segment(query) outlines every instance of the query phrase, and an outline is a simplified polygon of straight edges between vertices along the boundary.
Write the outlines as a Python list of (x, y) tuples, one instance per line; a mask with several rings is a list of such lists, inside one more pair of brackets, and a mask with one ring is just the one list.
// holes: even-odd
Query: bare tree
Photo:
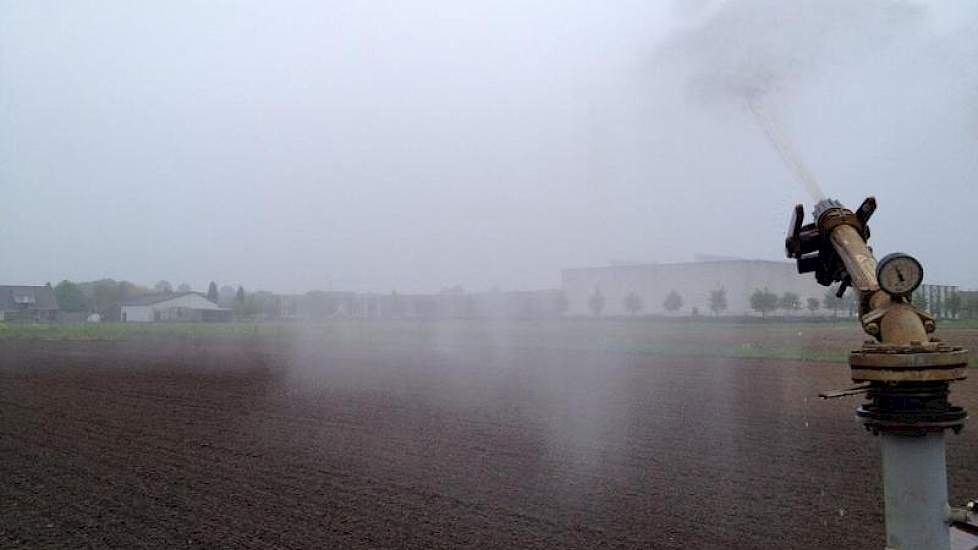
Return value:
[(709, 307), (716, 317), (718, 317), (720, 313), (726, 310), (728, 306), (725, 288), (721, 288), (710, 291), (709, 298)]

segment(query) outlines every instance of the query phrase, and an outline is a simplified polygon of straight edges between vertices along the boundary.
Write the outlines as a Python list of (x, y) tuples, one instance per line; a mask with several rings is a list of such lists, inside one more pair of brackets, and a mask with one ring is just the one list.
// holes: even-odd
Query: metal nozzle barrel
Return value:
[(865, 241), (855, 228), (849, 225), (843, 224), (835, 227), (830, 233), (829, 238), (836, 252), (844, 264), (847, 272), (852, 281), (853, 286), (861, 292), (873, 292), (879, 290), (876, 272), (877, 263)]
[(868, 218), (875, 209), (875, 201), (872, 197), (867, 199), (855, 214), (842, 206), (838, 201), (827, 199), (819, 202), (815, 208), (815, 216), (820, 235), (828, 239), (835, 252), (844, 265), (846, 272), (854, 287), (861, 292), (872, 292), (880, 290), (876, 275), (876, 261), (866, 242), (869, 234), (867, 224)]

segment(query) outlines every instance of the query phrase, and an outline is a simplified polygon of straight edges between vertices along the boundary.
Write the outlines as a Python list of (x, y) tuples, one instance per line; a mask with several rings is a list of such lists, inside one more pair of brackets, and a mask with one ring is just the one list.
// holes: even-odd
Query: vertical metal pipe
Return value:
[(947, 519), (948, 501), (944, 436), (942, 432), (935, 432), (922, 435), (902, 435), (883, 432), (881, 438), (887, 550), (949, 550), (950, 543)]

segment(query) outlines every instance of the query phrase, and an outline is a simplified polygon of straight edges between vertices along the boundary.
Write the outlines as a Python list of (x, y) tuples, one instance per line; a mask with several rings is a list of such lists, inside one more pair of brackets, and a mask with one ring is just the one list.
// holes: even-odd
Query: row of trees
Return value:
[(112, 306), (151, 292), (148, 288), (126, 281), (116, 281), (112, 279), (103, 279), (95, 281), (76, 283), (65, 279), (53, 287), (60, 310), (68, 312), (102, 312)]
[(834, 290), (827, 290), (822, 299), (807, 297), (803, 305), (800, 295), (793, 292), (786, 292), (780, 295), (765, 289), (755, 289), (750, 298), (751, 309), (759, 313), (764, 317), (771, 313), (780, 310), (787, 315), (794, 315), (804, 307), (812, 315), (816, 314), (820, 309), (830, 310), (836, 317), (841, 310), (851, 316), (855, 313), (858, 306), (854, 294), (850, 292), (841, 298), (837, 297)]
[[(53, 287), (60, 309), (65, 312), (76, 313), (99, 313), (106, 319), (114, 319), (118, 314), (119, 305), (136, 298), (150, 294), (171, 294), (193, 291), (189, 285), (179, 285), (175, 291), (169, 282), (161, 280), (150, 288), (124, 281), (104, 280), (77, 283), (67, 280), (62, 281)], [(266, 291), (247, 292), (242, 286), (220, 286), (212, 280), (207, 287), (206, 298), (222, 307), (231, 308), (238, 319), (275, 318), (282, 316), (285, 310), (295, 306), (282, 296)], [(304, 303), (308, 313), (322, 319), (338, 309), (336, 298), (328, 293), (320, 291), (306, 292)]]
[[(749, 298), (750, 307), (764, 317), (779, 310), (783, 311), (786, 315), (795, 315), (804, 307), (813, 315), (821, 309), (832, 311), (834, 317), (841, 311), (853, 315), (858, 305), (851, 292), (842, 298), (838, 298), (833, 290), (828, 290), (821, 300), (814, 297), (807, 297), (803, 303), (800, 295), (789, 291), (779, 295), (766, 289), (755, 289)], [(713, 315), (718, 316), (729, 308), (725, 288), (718, 288), (709, 292), (708, 306)], [(636, 315), (644, 309), (644, 301), (636, 291), (629, 291), (622, 300), (622, 308), (631, 315)], [(593, 315), (598, 316), (603, 312), (607, 300), (598, 287), (588, 299), (588, 308)], [(683, 298), (677, 291), (671, 290), (666, 296), (662, 304), (663, 308), (670, 313), (675, 313), (683, 307)], [(695, 307), (691, 310), (694, 315), (699, 313)]]
[[(237, 319), (272, 319), (302, 317), (312, 319), (324, 319), (342, 312), (352, 312), (355, 306), (356, 296), (353, 292), (336, 292), (310, 291), (301, 296), (284, 296), (264, 291), (246, 292), (243, 287), (219, 286), (216, 282), (210, 282), (206, 293), (200, 293), (221, 306), (232, 310)], [(175, 291), (167, 281), (160, 281), (151, 288), (107, 279), (102, 281), (78, 283), (65, 280), (54, 287), (61, 309), (66, 312), (98, 313), (106, 320), (119, 320), (121, 304), (147, 294), (169, 294), (191, 290), (179, 288)], [(569, 303), (565, 294), (561, 291), (547, 296), (552, 302), (547, 303), (529, 298), (514, 301), (501, 295), (478, 309), (475, 297), (467, 296), (460, 308), (458, 300), (452, 307), (452, 315), (475, 316), (479, 314), (521, 315), (527, 317), (566, 313)], [(434, 317), (438, 315), (438, 295), (401, 297), (395, 290), (388, 296), (367, 302), (362, 306), (377, 315), (383, 309), (384, 314), (396, 317), (404, 316), (410, 308), (411, 315)], [(460, 287), (451, 293), (464, 294)]]
[[(624, 310), (633, 315), (640, 313), (644, 307), (644, 301), (640, 295), (635, 291), (631, 291), (623, 298), (622, 305)], [(606, 302), (606, 300), (599, 288), (595, 288), (594, 293), (589, 297), (588, 306), (593, 315), (598, 316), (603, 312)], [(673, 289), (667, 295), (663, 303), (663, 307), (671, 313), (677, 312), (683, 306), (683, 300), (680, 294)]]
[[(104, 312), (121, 303), (152, 292), (167, 294), (174, 292), (173, 285), (164, 279), (158, 282), (150, 289), (127, 281), (103, 280), (77, 283), (65, 280), (53, 287), (61, 310), (67, 312)], [(836, 298), (834, 290), (827, 290), (822, 299), (808, 297), (803, 300), (799, 294), (790, 291), (778, 294), (766, 289), (754, 289), (749, 298), (750, 308), (764, 317), (780, 310), (787, 316), (796, 315), (804, 308), (813, 316), (822, 308), (836, 316), (841, 311), (852, 317), (858, 309), (855, 293), (849, 292), (842, 298)], [(221, 286), (211, 281), (206, 294), (207, 298), (223, 307), (232, 308), (238, 317), (275, 317), (281, 314), (284, 304), (281, 297), (269, 292), (258, 291), (250, 294), (241, 287)], [(955, 292), (945, 295), (939, 303), (929, 304), (927, 295), (919, 291), (912, 295), (913, 304), (938, 316), (955, 318), (965, 306), (961, 295)], [(724, 287), (709, 291), (707, 305), (712, 313), (717, 316), (728, 309), (727, 295)], [(622, 298), (622, 309), (631, 315), (638, 315), (645, 307), (644, 299), (635, 291), (630, 291)], [(675, 290), (670, 290), (661, 304), (667, 312), (675, 314), (684, 306), (683, 297)], [(588, 301), (588, 308), (593, 315), (600, 316), (605, 309), (606, 299), (597, 286)], [(567, 296), (561, 292), (556, 296), (555, 308), (561, 315), (568, 309)], [(312, 304), (328, 301), (328, 297), (320, 298), (314, 290), (306, 295)], [(191, 292), (191, 286), (184, 283), (177, 287), (176, 292)], [(698, 310), (694, 307), (691, 314), (698, 315)]]
[[(764, 316), (777, 310), (781, 310), (788, 314), (794, 313), (801, 309), (802, 305), (798, 295), (791, 292), (786, 292), (780, 296), (767, 290), (755, 289), (750, 298), (751, 308)], [(951, 292), (945, 295), (942, 300), (930, 304), (926, 294), (919, 290), (911, 294), (911, 301), (917, 307), (939, 317), (956, 318), (964, 306), (962, 295), (956, 292)], [(806, 307), (813, 315), (821, 308), (832, 311), (834, 317), (841, 311), (851, 316), (858, 311), (858, 303), (854, 292), (849, 292), (841, 298), (837, 297), (834, 290), (827, 290), (820, 303), (817, 298), (809, 297), (806, 301)]]
[[(115, 306), (138, 297), (153, 293), (166, 294), (192, 292), (192, 288), (186, 283), (180, 285), (175, 289), (168, 281), (162, 280), (149, 288), (126, 281), (118, 281), (111, 279), (101, 279), (101, 280), (77, 283), (65, 279), (53, 287), (59, 307), (62, 311), (75, 313), (88, 312), (102, 313)], [(243, 313), (253, 307), (255, 300), (259, 301), (264, 297), (260, 295), (250, 302), (247, 294), (242, 287), (233, 288), (227, 285), (218, 289), (216, 282), (210, 282), (206, 298), (225, 307), (231, 307)]]

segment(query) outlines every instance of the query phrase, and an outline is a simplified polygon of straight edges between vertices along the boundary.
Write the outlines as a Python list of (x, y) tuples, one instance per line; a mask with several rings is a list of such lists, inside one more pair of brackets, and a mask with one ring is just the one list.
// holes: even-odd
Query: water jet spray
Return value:
[[(948, 506), (944, 435), (947, 430), (960, 433), (968, 413), (949, 402), (950, 383), (966, 379), (968, 352), (963, 348), (946, 344), (933, 335), (937, 320), (911, 303), (910, 295), (923, 280), (923, 266), (907, 254), (892, 254), (877, 262), (867, 243), (870, 237), (869, 220), (876, 209), (876, 200), (870, 196), (854, 213), (835, 200), (823, 199), (814, 206), (814, 223), (804, 224), (804, 206), (796, 205), (785, 243), (787, 256), (796, 260), (799, 273), (814, 272), (817, 282), (826, 286), (839, 282), (838, 297), (851, 285), (859, 295), (859, 321), (864, 332), (872, 337), (848, 356), (852, 379), (858, 387), (821, 394), (825, 398), (864, 394), (869, 400), (858, 408), (856, 415), (865, 428), (881, 440), (887, 550), (950, 550), (953, 535), (978, 531), (971, 507), (954, 509)], [(975, 548), (973, 541), (966, 548)]]
[(763, 132), (782, 160), (798, 181), (807, 191), (813, 200), (820, 201), (826, 198), (824, 193), (811, 172), (794, 149), (791, 142), (782, 130), (782, 126), (771, 110), (766, 108), (764, 104), (758, 96), (754, 95), (746, 100), (747, 107)]

